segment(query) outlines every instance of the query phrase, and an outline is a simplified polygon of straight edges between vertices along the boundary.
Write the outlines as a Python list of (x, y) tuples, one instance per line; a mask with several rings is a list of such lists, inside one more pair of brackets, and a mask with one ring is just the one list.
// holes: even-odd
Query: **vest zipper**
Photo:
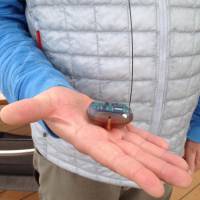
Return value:
[(160, 134), (161, 122), (163, 113), (164, 99), (166, 95), (167, 79), (168, 68), (167, 65), (167, 59), (168, 39), (168, 25), (167, 6), (167, 0), (159, 0), (159, 25), (160, 29), (159, 48), (159, 59), (157, 73), (157, 89), (155, 99), (155, 107), (152, 120), (152, 127), (151, 131), (156, 134)]

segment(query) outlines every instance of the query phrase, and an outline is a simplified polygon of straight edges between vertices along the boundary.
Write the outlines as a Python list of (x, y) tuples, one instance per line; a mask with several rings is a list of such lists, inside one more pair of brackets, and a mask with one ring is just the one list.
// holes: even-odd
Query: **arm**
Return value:
[(193, 172), (200, 169), (200, 98), (197, 106), (193, 114), (188, 133), (187, 141), (185, 147), (185, 158), (189, 165), (192, 172)]
[(197, 106), (193, 114), (192, 119), (190, 124), (190, 128), (188, 132), (188, 139), (194, 142), (200, 143), (200, 98)]
[(63, 75), (53, 67), (51, 63), (47, 60), (45, 56), (36, 46), (36, 45), (30, 36), (28, 32), (27, 27), (25, 16), (25, 5), (24, 1), (12, 0), (1, 0), (0, 3), (0, 89), (7, 98), (9, 102), (14, 102), (25, 98), (29, 98), (34, 96), (52, 87), (57, 86), (62, 86), (66, 87), (71, 88), (70, 84), (66, 81)]

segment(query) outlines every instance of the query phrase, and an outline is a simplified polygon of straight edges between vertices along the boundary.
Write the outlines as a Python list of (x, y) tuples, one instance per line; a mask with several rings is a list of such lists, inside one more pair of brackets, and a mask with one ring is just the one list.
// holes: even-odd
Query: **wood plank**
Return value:
[(33, 193), (33, 194), (23, 199), (24, 200), (39, 200), (39, 196), (38, 193)]
[(3, 200), (20, 200), (31, 194), (31, 192), (23, 192), (9, 191), (5, 191), (7, 192), (0, 193), (0, 199)]
[(185, 196), (182, 200), (199, 200), (200, 198), (200, 183), (192, 192)]
[[(175, 187), (173, 191), (172, 196), (170, 200), (178, 200), (180, 199), (192, 191), (194, 187), (195, 188), (199, 183), (200, 185), (200, 170), (196, 172), (193, 176), (193, 181), (191, 186), (187, 188), (184, 189), (182, 188)], [(199, 199), (197, 200), (200, 200), (200, 196)]]

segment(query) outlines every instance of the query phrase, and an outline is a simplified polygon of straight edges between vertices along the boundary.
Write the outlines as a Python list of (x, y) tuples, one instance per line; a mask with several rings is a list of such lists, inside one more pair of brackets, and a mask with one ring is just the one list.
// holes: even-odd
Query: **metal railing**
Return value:
[(11, 157), (15, 156), (13, 157), (20, 156), (24, 156), (33, 155), (33, 154), (35, 150), (33, 147), (32, 149), (28, 149), (14, 150), (0, 150), (0, 157)]

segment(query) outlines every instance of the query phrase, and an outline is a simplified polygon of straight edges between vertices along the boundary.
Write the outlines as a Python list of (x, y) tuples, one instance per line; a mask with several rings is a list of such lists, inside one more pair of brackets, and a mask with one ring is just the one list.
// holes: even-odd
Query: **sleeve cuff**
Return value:
[(194, 128), (190, 128), (188, 132), (187, 139), (188, 139), (194, 142), (200, 143), (200, 127), (192, 127)]

